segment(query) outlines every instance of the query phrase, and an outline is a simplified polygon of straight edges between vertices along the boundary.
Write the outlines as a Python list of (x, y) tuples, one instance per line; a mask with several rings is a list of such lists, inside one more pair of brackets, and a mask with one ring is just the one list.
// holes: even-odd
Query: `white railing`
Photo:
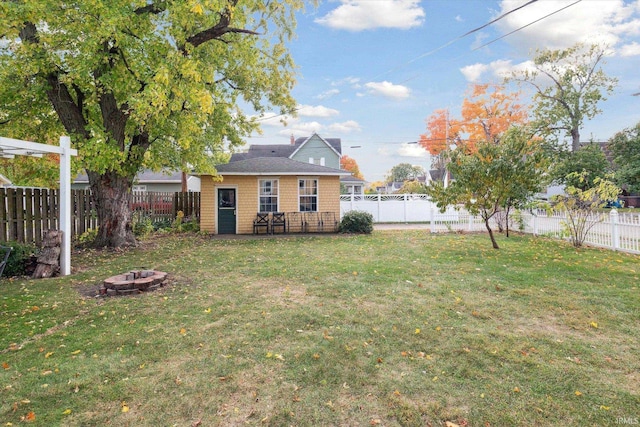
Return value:
[[(483, 219), (471, 215), (464, 209), (457, 210), (450, 206), (443, 214), (427, 195), (413, 194), (394, 194), (392, 195), (341, 195), (341, 216), (348, 211), (355, 210), (369, 212), (377, 223), (429, 223), (430, 232), (463, 231), (472, 232), (487, 231)], [(594, 225), (587, 233), (584, 244), (632, 253), (640, 254), (640, 214), (632, 213), (620, 213), (613, 210), (602, 215), (602, 220)], [(564, 213), (547, 213), (544, 209), (519, 213), (511, 216), (510, 228), (515, 231), (519, 231), (530, 234), (565, 239), (569, 236), (564, 225), (566, 219)], [(498, 230), (496, 221), (492, 220), (492, 228)]]

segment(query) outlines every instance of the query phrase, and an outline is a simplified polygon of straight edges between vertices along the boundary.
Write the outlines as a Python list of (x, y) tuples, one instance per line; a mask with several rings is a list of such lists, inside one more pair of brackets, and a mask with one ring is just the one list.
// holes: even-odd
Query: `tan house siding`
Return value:
[(330, 176), (321, 178), (319, 184), (319, 211), (324, 212), (334, 212), (338, 218), (340, 214), (340, 180), (339, 176)]
[(214, 184), (216, 184), (212, 176), (201, 176), (201, 208), (200, 229), (205, 232), (214, 233), (215, 231), (215, 201)]
[(318, 179), (318, 210), (322, 212), (334, 212), (339, 218), (340, 210), (340, 185), (339, 176), (240, 176), (231, 175), (223, 177), (222, 182), (216, 182), (209, 176), (202, 176), (201, 230), (212, 233), (217, 233), (216, 221), (217, 211), (216, 193), (218, 188), (236, 188), (237, 212), (237, 234), (251, 234), (253, 230), (253, 223), (259, 206), (258, 185), (259, 179), (277, 179), (279, 183), (279, 211), (284, 212), (299, 212), (298, 178)]

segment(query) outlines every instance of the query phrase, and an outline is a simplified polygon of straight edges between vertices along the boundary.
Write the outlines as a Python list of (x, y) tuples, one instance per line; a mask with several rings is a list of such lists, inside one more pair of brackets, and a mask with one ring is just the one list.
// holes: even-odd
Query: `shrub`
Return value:
[(172, 227), (172, 221), (168, 219), (163, 219), (159, 221), (157, 221), (153, 224), (154, 230), (155, 231), (167, 231), (171, 229)]
[(91, 246), (97, 237), (98, 232), (98, 228), (96, 226), (95, 230), (94, 228), (89, 229), (77, 237), (77, 241), (80, 246)]
[[(5, 276), (19, 276), (27, 274), (27, 268), (31, 262), (32, 257), (34, 257), (36, 252), (36, 246), (32, 244), (21, 243), (17, 242), (7, 242), (2, 245), (7, 246), (14, 248), (13, 249), (7, 261), (3, 274)], [(4, 255), (3, 251), (2, 255)]]
[(362, 211), (348, 211), (343, 217), (339, 226), (339, 232), (344, 233), (353, 233), (370, 234), (373, 230), (373, 217), (370, 213)]
[(134, 216), (133, 229), (134, 235), (137, 237), (144, 237), (154, 231), (154, 225), (150, 217), (146, 216)]

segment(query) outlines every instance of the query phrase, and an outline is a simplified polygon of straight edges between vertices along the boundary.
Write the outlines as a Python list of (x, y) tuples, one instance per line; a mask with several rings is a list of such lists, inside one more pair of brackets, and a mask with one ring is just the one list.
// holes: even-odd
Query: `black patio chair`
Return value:
[(279, 212), (275, 212), (272, 214), (271, 225), (271, 234), (274, 234), (276, 232), (276, 228), (282, 227), (282, 233), (286, 233), (286, 222), (285, 213)]
[(258, 235), (260, 229), (265, 229), (265, 234), (269, 234), (270, 224), (270, 217), (269, 219), (270, 214), (267, 212), (258, 212), (256, 218), (253, 222), (253, 233)]

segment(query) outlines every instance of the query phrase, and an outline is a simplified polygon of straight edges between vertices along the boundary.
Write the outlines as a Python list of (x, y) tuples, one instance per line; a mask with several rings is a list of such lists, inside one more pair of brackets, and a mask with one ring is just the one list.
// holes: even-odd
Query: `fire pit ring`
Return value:
[(100, 294), (109, 296), (135, 294), (147, 291), (151, 291), (163, 286), (168, 274), (169, 273), (152, 270), (133, 270), (129, 272), (113, 276), (104, 280), (99, 292)]

